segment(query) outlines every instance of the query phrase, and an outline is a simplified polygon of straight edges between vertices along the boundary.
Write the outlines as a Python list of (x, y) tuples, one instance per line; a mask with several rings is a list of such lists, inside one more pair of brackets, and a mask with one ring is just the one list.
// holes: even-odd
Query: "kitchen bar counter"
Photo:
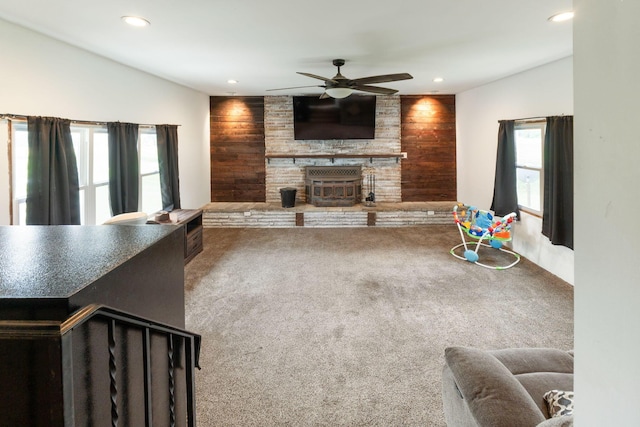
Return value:
[(103, 304), (179, 327), (184, 327), (184, 256), (183, 229), (178, 226), (151, 226), (102, 225), (95, 226), (0, 226), (0, 319), (62, 320), (79, 308), (91, 303)]

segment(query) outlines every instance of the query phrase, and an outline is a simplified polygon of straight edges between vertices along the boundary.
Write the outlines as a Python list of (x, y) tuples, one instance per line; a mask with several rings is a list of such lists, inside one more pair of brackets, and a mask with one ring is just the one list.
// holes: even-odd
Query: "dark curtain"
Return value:
[(510, 120), (504, 120), (499, 122), (498, 141), (495, 178), (494, 187), (494, 191), (491, 209), (498, 216), (504, 216), (515, 211), (519, 219), (520, 213), (518, 206), (517, 193), (516, 158), (515, 137), (514, 126), (516, 121)]
[(138, 124), (112, 122), (107, 124), (108, 132), (109, 160), (109, 184), (111, 211), (114, 216), (122, 213), (138, 211), (139, 187), (139, 166), (137, 145), (138, 135)]
[(31, 225), (79, 225), (81, 221), (80, 216), (79, 187), (77, 163), (71, 135), (69, 120), (49, 117), (28, 117), (28, 172), (26, 210), (26, 224)]
[(176, 125), (157, 125), (156, 130), (158, 154), (159, 170), (163, 210), (168, 211), (181, 208), (180, 199), (178, 162), (178, 138)]
[(552, 243), (573, 249), (573, 116), (568, 116), (547, 117), (544, 150), (543, 171), (544, 175), (543, 216), (542, 233), (549, 238)]

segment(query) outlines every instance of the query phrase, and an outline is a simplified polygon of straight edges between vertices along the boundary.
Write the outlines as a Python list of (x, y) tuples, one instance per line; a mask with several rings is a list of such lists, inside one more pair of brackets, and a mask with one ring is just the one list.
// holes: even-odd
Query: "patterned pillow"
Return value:
[(557, 417), (565, 415), (573, 415), (574, 397), (574, 392), (571, 391), (552, 390), (544, 394), (544, 398), (547, 404), (550, 416), (553, 417)]

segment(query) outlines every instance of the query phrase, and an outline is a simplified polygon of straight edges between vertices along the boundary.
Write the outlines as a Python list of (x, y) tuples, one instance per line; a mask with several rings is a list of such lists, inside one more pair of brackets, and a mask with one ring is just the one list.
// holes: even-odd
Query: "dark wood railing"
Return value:
[(0, 371), (3, 377), (5, 390), (12, 390), (0, 404), (6, 425), (64, 426), (89, 425), (130, 425), (196, 427), (195, 398), (195, 367), (199, 368), (200, 335), (104, 306), (90, 305), (75, 312), (65, 322), (45, 321), (0, 321)]

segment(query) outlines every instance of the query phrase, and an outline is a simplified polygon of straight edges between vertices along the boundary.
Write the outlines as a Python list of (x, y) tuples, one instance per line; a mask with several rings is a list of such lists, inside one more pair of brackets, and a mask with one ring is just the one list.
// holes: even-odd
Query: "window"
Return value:
[(523, 210), (538, 215), (542, 214), (543, 177), (542, 173), (543, 161), (543, 153), (545, 126), (545, 122), (522, 122), (515, 125), (516, 168), (517, 180), (517, 195), (519, 207)]
[(12, 144), (11, 149), (12, 157), (12, 175), (13, 203), (13, 224), (18, 224), (22, 225), (26, 224), (26, 207), (27, 185), (28, 146), (27, 131), (27, 126), (26, 122), (12, 122)]
[[(72, 138), (77, 161), (80, 195), (81, 225), (101, 224), (111, 217), (110, 198), (109, 194), (108, 135), (106, 126), (98, 125), (71, 125)], [(155, 128), (139, 128), (138, 147), (140, 166), (140, 195), (139, 206), (142, 211), (152, 213), (162, 209), (158, 160)], [(28, 151), (28, 135), (26, 122), (14, 121), (12, 125), (12, 163), (13, 179), (12, 183), (13, 199), (13, 224), (26, 225), (26, 206)]]
[(140, 200), (139, 205), (141, 211), (149, 213), (157, 212), (162, 209), (162, 204), (160, 180), (156, 135), (155, 128), (141, 128), (138, 135), (139, 147), (140, 173)]
[(109, 194), (108, 145), (108, 136), (106, 128), (102, 126), (83, 126), (71, 126), (71, 132), (78, 165), (78, 174), (80, 190), (81, 224), (87, 225), (101, 224), (111, 216)]

